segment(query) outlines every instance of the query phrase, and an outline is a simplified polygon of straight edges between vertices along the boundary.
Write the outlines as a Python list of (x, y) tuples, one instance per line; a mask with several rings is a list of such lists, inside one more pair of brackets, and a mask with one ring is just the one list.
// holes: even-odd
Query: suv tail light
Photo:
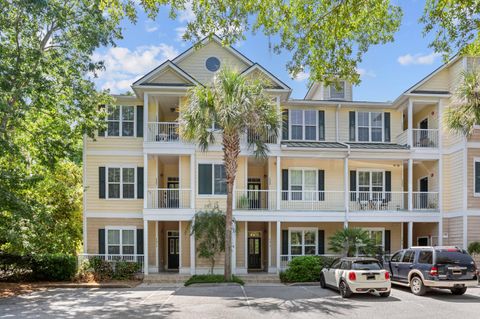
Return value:
[(438, 268), (436, 266), (432, 266), (430, 270), (430, 275), (433, 276), (437, 276), (438, 274)]
[(389, 280), (390, 278), (390, 274), (387, 270), (385, 273), (385, 280)]
[(350, 281), (356, 281), (356, 273), (354, 272), (349, 272), (349, 273), (348, 277)]

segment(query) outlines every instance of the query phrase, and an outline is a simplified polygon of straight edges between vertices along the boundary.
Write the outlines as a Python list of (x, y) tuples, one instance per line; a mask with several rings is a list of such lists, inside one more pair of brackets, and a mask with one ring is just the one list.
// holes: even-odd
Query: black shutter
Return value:
[(318, 140), (325, 140), (325, 112), (322, 110), (321, 109), (318, 113)]
[(321, 255), (325, 254), (325, 231), (323, 230), (318, 230), (318, 254)]
[(480, 162), (475, 162), (475, 170), (474, 174), (475, 182), (475, 193), (480, 193)]
[(137, 229), (137, 254), (142, 255), (140, 254), (144, 254), (144, 230), (142, 229)]
[(384, 115), (384, 138), (385, 142), (389, 142), (391, 141), (390, 126), (390, 114), (389, 112), (385, 112)]
[(104, 167), (99, 167), (99, 198), (106, 198), (106, 168)]
[(356, 115), (355, 111), (350, 111), (349, 114), (349, 141), (355, 141), (356, 123)]
[[(105, 135), (105, 129), (99, 129), (98, 132), (98, 136), (100, 137), (104, 137)], [(101, 105), (100, 104), (99, 109), (101, 112), (104, 108), (105, 110), (105, 105)]]
[(288, 249), (288, 230), (282, 230), (282, 255), (287, 255), (289, 254)]
[(209, 195), (213, 194), (212, 185), (212, 165), (210, 164), (199, 164), (198, 167), (198, 194)]
[(289, 138), (289, 115), (288, 110), (283, 110), (282, 115), (282, 140), (288, 140)]
[(282, 172), (282, 182), (281, 180), (282, 186), (282, 200), (288, 200), (288, 169), (283, 169)]
[(325, 171), (323, 170), (318, 170), (318, 187), (319, 195), (318, 193), (319, 199), (319, 201), (324, 201), (325, 199), (325, 186), (324, 182), (325, 178)]
[(385, 230), (384, 237), (384, 246), (385, 254), (390, 254), (391, 250), (391, 231), (389, 230)]
[(355, 170), (351, 170), (350, 173), (350, 200), (352, 201), (356, 201), (356, 172)]
[(142, 106), (137, 106), (137, 110), (136, 129), (136, 133), (137, 137), (143, 137), (143, 135), (144, 127), (143, 129), (144, 124), (143, 117), (144, 107)]
[(144, 168), (142, 167), (137, 167), (137, 198), (139, 199), (143, 199), (144, 197)]
[(101, 254), (105, 254), (105, 229), (98, 229), (98, 253)]
[(391, 201), (391, 193), (392, 189), (391, 182), (391, 171), (385, 171), (385, 185), (386, 199), (387, 201)]

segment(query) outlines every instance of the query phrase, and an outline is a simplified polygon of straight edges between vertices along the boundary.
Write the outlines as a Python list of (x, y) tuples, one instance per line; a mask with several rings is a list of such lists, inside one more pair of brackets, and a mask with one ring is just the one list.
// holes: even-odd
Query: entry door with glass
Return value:
[(177, 177), (168, 177), (167, 184), (167, 208), (178, 208), (179, 206), (179, 178)]
[(248, 268), (251, 269), (261, 269), (261, 232), (249, 232), (248, 237)]
[(179, 267), (179, 232), (177, 231), (168, 231), (167, 234), (167, 245), (168, 245), (167, 249), (168, 257), (167, 256), (168, 264), (168, 269), (178, 269)]
[(260, 196), (261, 183), (259, 178), (249, 178), (248, 181), (248, 186), (247, 184), (248, 191), (247, 195), (248, 195), (249, 208), (252, 209), (259, 209), (261, 204), (261, 194)]

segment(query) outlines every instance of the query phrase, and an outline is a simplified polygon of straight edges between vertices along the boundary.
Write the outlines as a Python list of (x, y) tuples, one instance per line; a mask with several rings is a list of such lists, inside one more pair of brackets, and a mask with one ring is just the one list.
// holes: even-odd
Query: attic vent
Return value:
[(205, 64), (207, 69), (212, 72), (216, 72), (220, 67), (220, 61), (218, 58), (214, 57), (209, 57), (206, 61), (206, 63)]

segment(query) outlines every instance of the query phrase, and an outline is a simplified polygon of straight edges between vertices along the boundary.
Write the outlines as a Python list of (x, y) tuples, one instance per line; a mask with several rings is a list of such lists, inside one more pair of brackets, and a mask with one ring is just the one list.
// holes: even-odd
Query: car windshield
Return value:
[(436, 252), (436, 257), (435, 255), (436, 263), (439, 264), (471, 264), (472, 262), (472, 258), (468, 254), (461, 251), (447, 251), (442, 250)]
[(369, 260), (365, 260), (367, 261), (355, 261), (352, 265), (352, 269), (355, 270), (380, 270), (381, 268), (379, 263), (375, 261)]

